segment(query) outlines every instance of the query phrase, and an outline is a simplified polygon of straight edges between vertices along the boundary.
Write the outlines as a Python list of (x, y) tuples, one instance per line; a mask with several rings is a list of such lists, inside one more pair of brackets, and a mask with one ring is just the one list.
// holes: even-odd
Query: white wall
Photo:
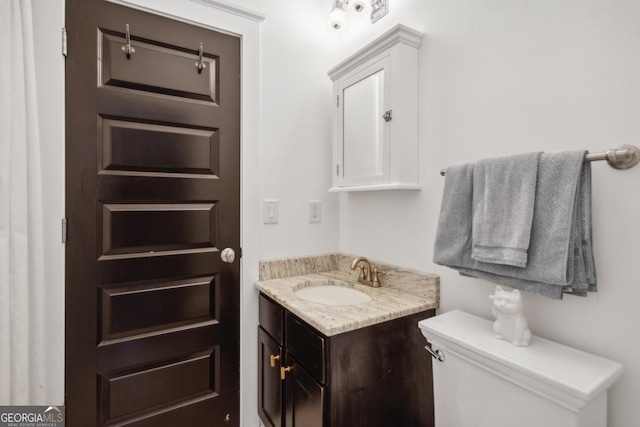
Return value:
[[(330, 2), (316, 1), (299, 2), (267, 1), (264, 8), (267, 18), (261, 26), (261, 100), (260, 189), (261, 199), (279, 199), (279, 224), (261, 224), (262, 244), (261, 259), (269, 259), (332, 252), (338, 249), (338, 196), (327, 192), (331, 185), (330, 166), (331, 162), (331, 82), (326, 73), (337, 61), (336, 38), (327, 29)], [(308, 222), (309, 200), (322, 200), (322, 220), (320, 224)]]
[[(341, 59), (399, 22), (425, 33), (420, 52), (420, 164), (422, 192), (357, 193), (340, 195), (340, 250), (441, 275), (441, 312), (456, 308), (491, 318), (487, 297), (495, 286), (487, 282), (461, 277), (451, 270), (432, 264), (433, 245), (444, 180), (438, 173), (441, 168), (486, 157), (533, 151), (558, 151), (584, 148), (598, 152), (623, 143), (640, 145), (640, 54), (640, 2), (621, 0), (573, 0), (551, 1), (503, 0), (404, 0), (391, 0), (390, 14), (373, 26), (361, 25), (342, 36)], [(593, 164), (593, 195), (594, 241), (600, 292), (591, 298), (565, 297), (563, 301), (553, 301), (535, 295), (525, 294), (526, 311), (535, 334), (624, 363), (625, 373), (609, 394), (609, 427), (625, 427), (637, 424), (640, 417), (640, 340), (634, 326), (640, 322), (640, 279), (637, 274), (640, 263), (640, 168), (619, 172), (600, 162)]]

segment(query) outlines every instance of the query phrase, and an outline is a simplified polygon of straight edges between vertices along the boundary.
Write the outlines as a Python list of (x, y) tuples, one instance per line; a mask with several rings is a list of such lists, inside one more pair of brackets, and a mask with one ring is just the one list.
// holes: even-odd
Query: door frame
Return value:
[[(253, 285), (258, 278), (259, 249), (261, 245), (259, 222), (259, 178), (256, 172), (259, 166), (259, 118), (259, 24), (266, 18), (263, 14), (230, 6), (225, 2), (206, 0), (199, 2), (187, 0), (108, 0), (114, 3), (214, 30), (238, 35), (242, 38), (241, 49), (241, 230), (240, 240), (242, 249), (240, 281), (241, 352), (240, 357), (240, 401), (241, 425), (258, 425), (258, 417), (256, 409), (257, 393), (255, 355), (257, 351), (258, 295)], [(57, 94), (42, 101), (42, 111), (64, 111), (65, 97), (64, 66), (61, 62), (57, 75)], [(55, 367), (49, 375), (54, 381), (55, 400), (64, 401), (64, 355)], [(57, 132), (57, 138), (50, 143), (59, 149), (59, 173), (63, 175), (66, 166), (64, 158), (65, 136), (63, 132)], [(52, 249), (46, 248), (46, 258), (64, 259), (64, 244)], [(65, 331), (61, 329), (47, 339), (64, 349)], [(60, 284), (60, 297), (64, 301), (64, 261), (60, 261), (62, 266), (54, 281)], [(52, 314), (56, 319), (48, 319), (58, 324), (64, 324), (64, 309)], [(65, 184), (62, 180), (61, 187), (52, 193), (57, 194), (64, 206), (65, 194)], [(59, 9), (64, 10), (65, 0), (56, 0)], [(56, 23), (64, 28), (64, 13)], [(59, 225), (60, 218), (53, 219)], [(60, 56), (60, 50), (54, 53)], [(64, 128), (64, 117), (61, 121)]]

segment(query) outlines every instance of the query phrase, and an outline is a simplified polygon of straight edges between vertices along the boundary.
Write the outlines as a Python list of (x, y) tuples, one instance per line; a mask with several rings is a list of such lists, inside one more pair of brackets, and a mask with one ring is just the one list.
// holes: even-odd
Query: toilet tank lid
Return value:
[[(579, 409), (608, 389), (620, 376), (623, 369), (620, 363), (572, 348), (549, 340), (534, 336), (529, 347), (517, 347), (505, 341), (496, 339), (492, 328), (493, 322), (459, 310), (455, 310), (420, 321), (418, 325), (429, 342), (441, 345), (446, 353), (448, 349), (453, 352), (464, 353), (464, 357), (471, 359), (474, 363), (496, 372), (506, 379), (519, 384), (537, 393), (556, 400), (567, 400), (564, 402), (556, 402), (575, 409)], [(576, 398), (585, 402), (575, 402)]]

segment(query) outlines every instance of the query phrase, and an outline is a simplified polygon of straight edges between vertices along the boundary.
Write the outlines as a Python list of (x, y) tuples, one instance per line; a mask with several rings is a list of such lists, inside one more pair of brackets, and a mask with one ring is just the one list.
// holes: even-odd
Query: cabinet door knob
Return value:
[(292, 368), (292, 366), (288, 366), (286, 367), (282, 367), (280, 368), (280, 372), (281, 380), (283, 380), (284, 381), (286, 377), (286, 372), (290, 372)]
[(270, 355), (270, 365), (273, 369), (275, 366), (275, 362), (280, 359), (280, 355)]

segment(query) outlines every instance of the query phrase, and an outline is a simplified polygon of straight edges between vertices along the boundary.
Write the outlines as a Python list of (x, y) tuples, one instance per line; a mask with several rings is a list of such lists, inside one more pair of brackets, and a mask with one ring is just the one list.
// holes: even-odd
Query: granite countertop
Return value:
[[(380, 279), (384, 286), (376, 288), (358, 283), (354, 272), (344, 269), (345, 262), (351, 258), (345, 256), (345, 260), (341, 260), (342, 255), (338, 255), (337, 262), (333, 265), (338, 269), (327, 271), (319, 271), (287, 277), (279, 277), (287, 274), (261, 274), (262, 279), (255, 284), (256, 288), (326, 336), (331, 336), (427, 310), (437, 308), (439, 304), (439, 277), (396, 267), (380, 264), (388, 273)], [(371, 301), (360, 304), (340, 306), (333, 306), (305, 301), (295, 295), (294, 291), (306, 286), (328, 284), (351, 287), (363, 292), (371, 297)], [(307, 268), (306, 272), (315, 270)]]

